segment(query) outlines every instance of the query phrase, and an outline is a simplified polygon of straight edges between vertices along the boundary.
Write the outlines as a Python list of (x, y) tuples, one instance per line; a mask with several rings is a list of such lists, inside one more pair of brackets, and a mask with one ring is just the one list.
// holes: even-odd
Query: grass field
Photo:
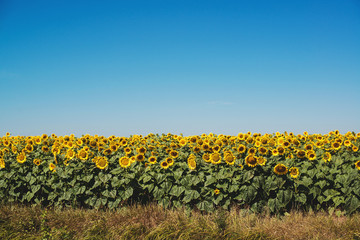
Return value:
[(228, 211), (219, 209), (212, 213), (205, 214), (198, 211), (192, 211), (164, 209), (156, 204), (150, 204), (143, 206), (127, 206), (114, 211), (91, 210), (85, 209), (67, 209), (59, 210), (42, 208), (38, 206), (12, 205), (4, 205), (0, 207), (0, 239), (360, 239), (360, 213), (349, 216), (344, 216), (340, 213), (311, 212), (305, 213), (298, 211), (293, 211), (282, 216), (271, 216), (265, 213), (260, 215), (247, 212), (246, 210), (233, 207)]

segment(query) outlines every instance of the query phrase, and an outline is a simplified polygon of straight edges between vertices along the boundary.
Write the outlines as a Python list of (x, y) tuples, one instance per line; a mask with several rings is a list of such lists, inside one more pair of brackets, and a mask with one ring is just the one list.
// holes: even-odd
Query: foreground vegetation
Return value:
[(276, 134), (240, 133), (236, 136), (218, 135), (212, 134), (197, 136), (166, 135), (150, 134), (146, 136), (136, 135), (129, 137), (107, 137), (86, 135), (78, 138), (73, 135), (67, 136), (46, 135), (38, 136), (12, 136), (8, 133), (0, 139), (0, 198), (2, 203), (12, 202), (57, 207), (71, 206), (80, 208), (113, 209), (132, 203), (143, 204), (155, 202), (167, 208), (178, 208), (197, 209), (201, 211), (212, 212), (219, 207), (227, 209), (233, 204), (261, 214), (266, 208), (271, 214), (284, 213), (292, 209), (333, 211), (337, 208), (351, 215), (360, 209), (360, 133), (349, 132), (343, 135), (335, 131), (325, 135), (304, 133), (297, 135), (290, 133)]
[(323, 212), (309, 212), (293, 211), (282, 216), (272, 216), (264, 213), (260, 215), (252, 213), (246, 210), (232, 207), (229, 211), (220, 209), (210, 213), (201, 213), (195, 210), (189, 211), (182, 209), (172, 210), (163, 208), (156, 204), (150, 204), (143, 206), (126, 206), (115, 211), (87, 209), (65, 209), (59, 210), (43, 208), (39, 206), (7, 205), (0, 207), (0, 239), (104, 239), (183, 239), (222, 239), (284, 239), (288, 240), (295, 239), (360, 239), (360, 214), (356, 213), (351, 216), (344, 216), (341, 212), (330, 214)]

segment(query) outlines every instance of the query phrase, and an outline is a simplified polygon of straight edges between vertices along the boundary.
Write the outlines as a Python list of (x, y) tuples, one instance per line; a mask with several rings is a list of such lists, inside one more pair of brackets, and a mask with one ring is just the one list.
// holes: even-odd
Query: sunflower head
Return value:
[(163, 169), (167, 169), (169, 166), (169, 165), (166, 161), (162, 161), (160, 164), (160, 165)]
[(155, 164), (157, 162), (157, 158), (154, 156), (150, 156), (148, 160), (150, 162), (148, 163)]
[(220, 190), (219, 189), (215, 189), (214, 192), (215, 196), (216, 195), (220, 194)]
[(245, 163), (250, 167), (254, 167), (258, 164), (257, 159), (258, 158), (254, 155), (251, 154), (249, 155), (245, 158)]
[(145, 156), (143, 154), (139, 154), (135, 156), (136, 161), (141, 162), (143, 162), (145, 160)]
[(359, 171), (360, 169), (360, 160), (358, 160), (355, 164), (356, 167)]
[(220, 154), (216, 152), (214, 154), (213, 152), (210, 156), (210, 161), (214, 164), (220, 164), (222, 159), (221, 158)]
[(5, 162), (3, 158), (0, 158), (0, 168), (5, 168)]
[(299, 174), (299, 171), (297, 167), (291, 167), (289, 170), (290, 176), (293, 178), (297, 178)]
[(287, 167), (283, 164), (280, 163), (278, 164), (274, 167), (274, 172), (278, 175), (285, 175), (288, 171)]
[(108, 165), (108, 159), (105, 157), (99, 157), (96, 163), (97, 168), (101, 169), (105, 169)]
[(128, 158), (130, 157), (124, 156), (119, 159), (119, 164), (122, 168), (126, 168), (130, 166), (131, 164), (131, 160)]
[(55, 172), (56, 170), (56, 165), (52, 163), (50, 163), (49, 166), (50, 171), (51, 171)]
[(172, 149), (169, 153), (170, 157), (172, 158), (176, 158), (180, 155), (179, 154), (177, 151), (173, 150)]
[(40, 165), (41, 161), (41, 160), (37, 158), (33, 160), (33, 163), (38, 166)]
[(237, 149), (239, 153), (244, 153), (246, 150), (246, 146), (242, 144), (241, 143), (238, 147), (238, 149)]

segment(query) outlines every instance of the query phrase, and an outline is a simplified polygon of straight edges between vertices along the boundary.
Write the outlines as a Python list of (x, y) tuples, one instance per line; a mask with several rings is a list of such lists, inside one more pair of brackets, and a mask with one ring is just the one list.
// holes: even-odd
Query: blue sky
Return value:
[(0, 0), (0, 135), (10, 132), (14, 135), (40, 135), (44, 133), (61, 135), (74, 134), (78, 136), (89, 134), (127, 136), (135, 134), (168, 133), (190, 135), (210, 133), (235, 135), (240, 132), (272, 133), (285, 131), (299, 133), (305, 131), (324, 134), (336, 129), (343, 133), (350, 131), (360, 132), (360, 2), (356, 0), (339, 0), (317, 1), (312, 0), (274, 1), (261, 0), (245, 1), (182, 0), (144, 1), (133, 0), (119, 1), (92, 1)]

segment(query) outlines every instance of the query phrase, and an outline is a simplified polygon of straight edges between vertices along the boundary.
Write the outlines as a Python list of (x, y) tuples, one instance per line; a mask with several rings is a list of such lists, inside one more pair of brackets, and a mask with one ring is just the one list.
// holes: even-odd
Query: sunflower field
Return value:
[(360, 210), (360, 133), (349, 132), (341, 135), (337, 130), (324, 135), (303, 133), (297, 135), (290, 133), (261, 134), (257, 133), (240, 133), (236, 136), (205, 134), (198, 136), (187, 136), (168, 134), (135, 135), (128, 137), (111, 137), (85, 135), (81, 137), (48, 135), (34, 136), (12, 136), (8, 133), (0, 139), (0, 198), (3, 203), (14, 202), (61, 207), (65, 206), (115, 209), (126, 204), (156, 202), (165, 207), (183, 207), (205, 211), (212, 211), (218, 207), (228, 208), (234, 205), (256, 212), (267, 211), (274, 214), (281, 213), (294, 209), (335, 211), (339, 209), (349, 214)]

